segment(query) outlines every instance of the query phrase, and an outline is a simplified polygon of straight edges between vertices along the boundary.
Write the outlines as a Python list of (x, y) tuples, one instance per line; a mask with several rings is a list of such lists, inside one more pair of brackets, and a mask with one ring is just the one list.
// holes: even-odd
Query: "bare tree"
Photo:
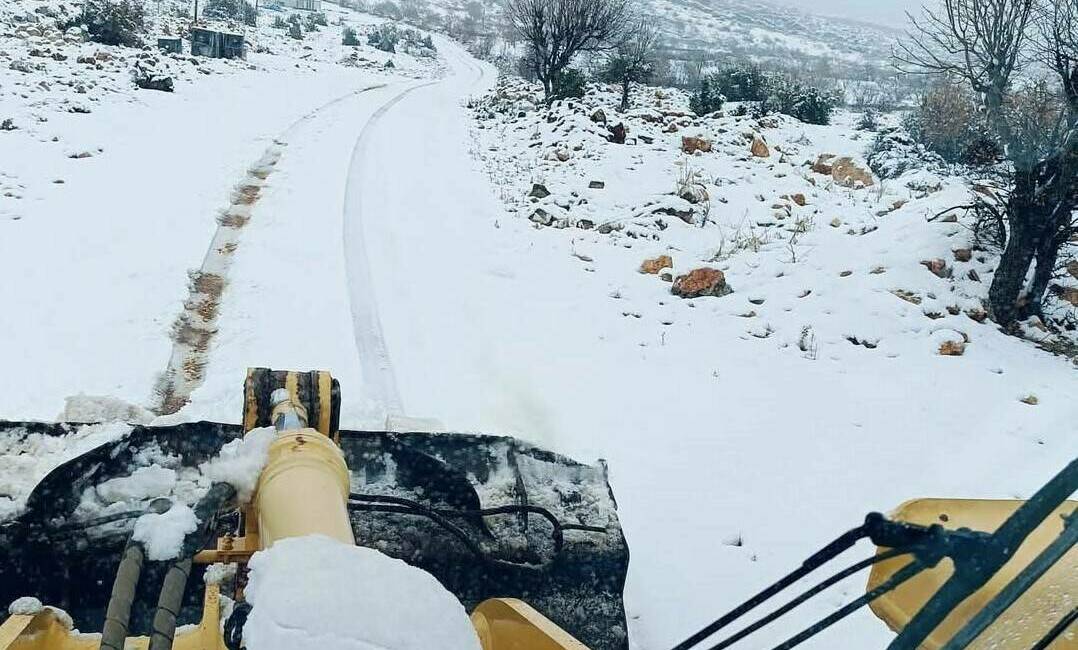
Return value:
[[(1040, 311), (1061, 250), (1078, 229), (1074, 214), (1078, 204), (1078, 50), (1075, 29), (1078, 24), (1078, 0), (942, 0), (941, 11), (925, 10), (921, 19), (912, 19), (916, 31), (895, 53), (905, 71), (948, 75), (964, 82), (976, 93), (990, 134), (996, 139), (1008, 162), (1005, 201), (1001, 202), (1007, 228), (1006, 243), (989, 292), (989, 307), (994, 319), (1005, 327)], [(1034, 79), (1039, 67), (1047, 70), (1045, 79)]]
[(607, 59), (601, 75), (605, 80), (620, 84), (622, 89), (621, 110), (628, 110), (631, 83), (643, 83), (650, 80), (655, 71), (656, 61), (656, 47), (658, 40), (658, 31), (652, 24), (643, 19), (639, 19), (628, 28)]
[(526, 58), (533, 66), (535, 75), (543, 85), (547, 103), (555, 99), (559, 78), (577, 54), (609, 49), (615, 45), (626, 26), (628, 0), (508, 0), (506, 7), (507, 14), (514, 28), (528, 48)]

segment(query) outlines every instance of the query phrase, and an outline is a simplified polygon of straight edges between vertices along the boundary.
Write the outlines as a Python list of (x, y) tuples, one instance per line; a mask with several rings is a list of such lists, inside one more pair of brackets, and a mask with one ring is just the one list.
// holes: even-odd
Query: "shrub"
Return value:
[(875, 108), (867, 108), (860, 117), (856, 127), (858, 130), (871, 131), (877, 131), (880, 127), (880, 114)]
[(257, 12), (254, 6), (245, 0), (208, 0), (202, 13), (203, 17), (225, 20), (233, 20), (242, 22), (248, 26), (257, 26)]
[(391, 24), (383, 24), (368, 34), (368, 45), (385, 52), (392, 53), (396, 53), (396, 46), (400, 38), (400, 34), (396, 26)]
[(888, 129), (877, 135), (866, 156), (870, 169), (883, 180), (897, 178), (910, 171), (921, 170), (937, 173), (945, 173), (948, 166), (946, 161), (939, 154), (929, 150), (923, 145), (916, 142), (903, 129)]
[(836, 93), (823, 90), (814, 86), (788, 78), (776, 78), (767, 97), (758, 104), (754, 115), (761, 116), (773, 113), (783, 113), (808, 124), (826, 125), (830, 123), (831, 114), (840, 101)]
[(345, 27), (343, 31), (343, 45), (348, 46), (359, 46), (360, 44), (357, 34), (354, 28), (350, 27)]
[(753, 64), (728, 66), (709, 76), (711, 85), (715, 91), (724, 95), (727, 101), (736, 102), (752, 102), (764, 100), (768, 94), (770, 86), (769, 76), (760, 66)]
[(979, 113), (977, 101), (971, 92), (955, 84), (943, 83), (931, 89), (923, 96), (919, 106), (904, 119), (903, 125), (913, 139), (929, 150), (939, 154), (946, 162), (973, 165), (990, 165), (1001, 157), (1002, 152), (994, 139), (988, 134), (988, 130)]
[(572, 68), (565, 68), (554, 81), (552, 85), (552, 99), (558, 99), (579, 98), (584, 96), (587, 80), (585, 74), (579, 70)]
[(271, 27), (278, 29), (286, 29), (289, 27), (289, 23), (281, 16), (279, 15), (274, 18), (274, 20)]
[(719, 89), (717, 84), (713, 76), (705, 76), (701, 80), (697, 88), (690, 96), (690, 109), (696, 114), (701, 116), (721, 110), (726, 100), (726, 98)]
[(289, 17), (289, 36), (294, 39), (298, 40), (302, 40), (304, 34), (300, 19), (298, 15), (294, 14)]
[(134, 0), (86, 0), (83, 8), (82, 19), (92, 40), (101, 44), (131, 47), (141, 47), (143, 43), (140, 35), (146, 31), (145, 11), (141, 3)]
[(383, 0), (385, 1), (379, 2), (372, 7), (372, 12), (377, 15), (390, 18), (395, 20), (399, 20), (403, 18), (403, 14), (399, 6), (395, 3), (389, 0)]

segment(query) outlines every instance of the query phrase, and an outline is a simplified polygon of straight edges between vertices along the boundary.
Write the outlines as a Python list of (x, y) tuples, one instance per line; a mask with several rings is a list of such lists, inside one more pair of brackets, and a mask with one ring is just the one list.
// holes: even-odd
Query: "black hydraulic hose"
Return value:
[(924, 571), (929, 566), (920, 560), (913, 560), (895, 573), (892, 577), (869, 592), (855, 600), (808, 628), (774, 648), (774, 650), (789, 650), (818, 634), (862, 607), (869, 604)]
[(865, 526), (861, 526), (846, 532), (809, 558), (804, 561), (802, 565), (776, 582), (677, 645), (671, 650), (688, 650), (696, 646), (718, 631), (724, 628), (776, 595), (832, 559), (849, 549), (858, 541), (866, 536)]
[(149, 646), (149, 650), (171, 650), (175, 636), (176, 622), (182, 603), (192, 565), (192, 558), (184, 558), (173, 562), (166, 573), (160, 592), (152, 626)]
[(377, 503), (350, 503), (348, 508), (370, 511), (428, 517), (445, 530), (455, 537), (478, 559), (485, 564), (491, 561), (483, 551), (463, 530), (434, 511), (428, 508), (416, 508), (407, 506)]
[(123, 553), (115, 577), (102, 628), (100, 646), (101, 650), (123, 650), (129, 630), (131, 608), (145, 559), (144, 551), (139, 543), (129, 539)]
[(892, 549), (865, 559), (854, 564), (836, 573), (805, 591), (790, 601), (743, 629), (712, 646), (709, 650), (721, 650), (730, 646), (774, 621), (826, 589), (872, 565), (903, 555), (910, 553), (910, 551), (901, 549)]
[[(415, 514), (424, 514), (463, 541), (473, 553), (483, 554), (482, 550), (458, 527), (447, 521), (441, 521), (439, 517), (471, 517), (475, 516), (486, 517), (509, 514), (530, 513), (542, 516), (551, 524), (555, 555), (560, 553), (564, 544), (564, 530), (574, 530), (597, 533), (606, 533), (606, 528), (576, 524), (563, 524), (547, 509), (533, 505), (507, 505), (469, 511), (431, 508), (411, 499), (387, 495), (373, 495), (352, 493), (349, 497), (352, 501), (389, 504), (413, 510)], [(398, 512), (387, 509), (364, 508), (371, 511)], [(360, 504), (351, 504), (358, 508)]]
[(166, 573), (160, 592), (153, 622), (149, 650), (171, 650), (174, 640), (177, 618), (181, 609), (184, 595), (191, 570), (194, 555), (206, 545), (207, 537), (212, 533), (214, 520), (219, 512), (235, 494), (235, 489), (228, 483), (214, 483), (206, 494), (195, 506), (194, 511), (201, 525), (185, 538), (179, 558), (173, 561)]

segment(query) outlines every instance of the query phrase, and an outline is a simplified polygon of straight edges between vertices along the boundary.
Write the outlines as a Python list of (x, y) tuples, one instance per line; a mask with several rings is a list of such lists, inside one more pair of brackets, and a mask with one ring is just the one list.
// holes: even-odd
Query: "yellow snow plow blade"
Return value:
[[(973, 649), (1029, 650), (1078, 602), (1078, 547), (1074, 547), (1050, 569), (990, 627), (967, 648)], [(921, 647), (927, 650), (938, 650), (1063, 531), (1064, 516), (1074, 512), (1078, 502), (1066, 501), (1024, 541), (1015, 556), (978, 591), (961, 603), (927, 638)], [(892, 519), (925, 526), (939, 524), (948, 529), (968, 528), (973, 530), (994, 531), (1025, 502), (1015, 500), (922, 499), (904, 503), (893, 514)], [(953, 574), (953, 565), (946, 559), (933, 569), (926, 571), (870, 604), (873, 612), (896, 632), (904, 628), (932, 596)], [(900, 556), (875, 565), (869, 577), (867, 590), (872, 590), (889, 579), (910, 560)], [(1049, 646), (1049, 650), (1078, 650), (1078, 628), (1063, 634)]]

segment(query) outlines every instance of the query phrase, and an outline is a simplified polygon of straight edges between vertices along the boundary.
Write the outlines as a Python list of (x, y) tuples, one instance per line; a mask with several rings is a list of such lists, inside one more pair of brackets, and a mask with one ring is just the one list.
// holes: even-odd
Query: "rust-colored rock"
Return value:
[(939, 349), (939, 354), (943, 356), (961, 356), (964, 354), (966, 345), (963, 341), (953, 340), (943, 341)]
[(798, 206), (803, 207), (807, 205), (807, 199), (805, 195), (801, 193), (797, 193), (789, 196), (789, 199)]
[(640, 267), (640, 272), (644, 274), (656, 275), (665, 269), (673, 267), (673, 259), (668, 255), (662, 255), (657, 257), (644, 260)]
[(722, 271), (708, 267), (702, 267), (691, 271), (687, 274), (679, 276), (675, 279), (671, 290), (673, 294), (686, 299), (708, 296), (720, 297), (732, 293), (732, 289), (727, 285), (725, 277)]
[(842, 157), (833, 162), (831, 175), (835, 182), (844, 187), (855, 189), (873, 186), (875, 182), (874, 178), (871, 172), (857, 165), (852, 158), (846, 157)]
[(682, 151), (687, 154), (692, 154), (698, 151), (707, 153), (712, 151), (712, 144), (710, 140), (697, 136), (682, 136)]
[(960, 262), (970, 262), (972, 258), (972, 249), (954, 249), (953, 252), (955, 261)]
[(758, 136), (754, 136), (751, 146), (751, 152), (754, 157), (763, 158), (770, 157), (770, 149), (764, 140)]

